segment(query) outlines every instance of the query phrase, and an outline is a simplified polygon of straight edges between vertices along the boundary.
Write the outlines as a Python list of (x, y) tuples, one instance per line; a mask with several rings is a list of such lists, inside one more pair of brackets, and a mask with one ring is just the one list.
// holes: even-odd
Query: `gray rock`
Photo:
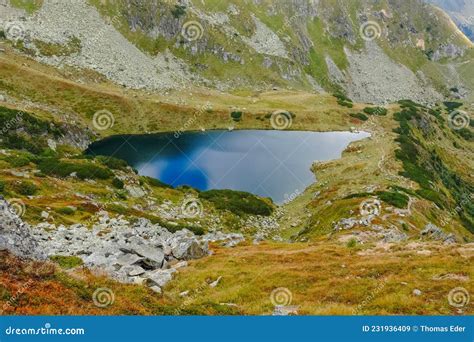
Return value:
[(164, 287), (172, 278), (172, 274), (177, 270), (171, 269), (167, 269), (169, 270), (157, 270), (146, 273), (144, 276), (147, 285), (151, 287), (154, 286)]
[(209, 284), (210, 287), (213, 288), (217, 287), (220, 282), (222, 278), (222, 276), (219, 276), (217, 279)]
[(155, 292), (155, 293), (162, 294), (162, 289), (158, 286), (154, 285), (156, 286), (152, 286), (149, 288)]
[(134, 253), (144, 258), (142, 261), (149, 265), (153, 267), (161, 267), (163, 263), (164, 258), (164, 254), (162, 250), (160, 249), (144, 245), (139, 245), (132, 248), (131, 248)]
[(209, 252), (207, 241), (201, 242), (189, 231), (183, 228), (183, 230), (176, 232), (170, 240), (168, 241), (172, 251), (173, 256), (178, 259), (183, 259), (187, 260), (200, 258), (206, 256)]
[(129, 266), (127, 270), (127, 274), (130, 276), (138, 276), (145, 273), (145, 271), (142, 267), (135, 265), (131, 266)]
[(442, 241), (446, 244), (452, 244), (457, 242), (456, 237), (452, 234), (446, 234), (442, 229), (431, 223), (428, 223), (420, 233), (421, 236), (424, 237), (434, 240), (437, 240)]
[(274, 310), (272, 314), (274, 316), (280, 316), (297, 315), (299, 307), (297, 306), (292, 305), (290, 306), (278, 305), (274, 307)]
[(122, 266), (126, 266), (134, 264), (139, 261), (144, 259), (135, 254), (131, 254), (125, 253), (126, 254), (119, 255), (116, 262), (120, 265)]
[(33, 234), (31, 227), (25, 223), (15, 214), (14, 206), (13, 202), (11, 205), (0, 196), (0, 250), (7, 250), (16, 256), (37, 259), (44, 259), (47, 257), (40, 248), (38, 244), (38, 240)]

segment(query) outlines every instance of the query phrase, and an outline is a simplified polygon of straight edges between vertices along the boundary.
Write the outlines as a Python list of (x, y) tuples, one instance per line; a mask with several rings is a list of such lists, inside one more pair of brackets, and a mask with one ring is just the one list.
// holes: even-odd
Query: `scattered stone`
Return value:
[(412, 293), (413, 293), (413, 295), (417, 296), (421, 296), (422, 292), (422, 291), (418, 289), (414, 289)]
[(289, 306), (277, 305), (277, 307), (276, 305), (272, 314), (274, 316), (280, 316), (297, 315), (298, 313), (299, 306)]
[(222, 278), (222, 276), (219, 276), (217, 279), (209, 284), (210, 287), (213, 288), (217, 287)]
[(162, 289), (158, 286), (152, 286), (149, 288), (155, 292), (155, 293), (162, 294)]
[(457, 242), (455, 236), (452, 234), (448, 234), (444, 233), (442, 229), (431, 223), (428, 223), (420, 233), (421, 237), (430, 238), (428, 239), (443, 241), (443, 243), (448, 244), (452, 244)]

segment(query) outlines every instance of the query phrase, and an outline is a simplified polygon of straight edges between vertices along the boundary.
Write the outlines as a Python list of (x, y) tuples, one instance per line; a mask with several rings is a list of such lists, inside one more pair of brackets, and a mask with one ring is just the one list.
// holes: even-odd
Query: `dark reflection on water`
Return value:
[(244, 130), (230, 132), (217, 130), (213, 131), (183, 133), (178, 139), (171, 133), (151, 135), (117, 136), (97, 142), (90, 146), (87, 153), (113, 156), (125, 160), (137, 169), (141, 175), (151, 176), (174, 186), (187, 185), (203, 190), (212, 189), (229, 189), (247, 191), (261, 196), (270, 197), (277, 203), (281, 203), (292, 194), (301, 192), (316, 179), (310, 169), (313, 161), (322, 161), (339, 158), (341, 153), (350, 142), (368, 137), (369, 133), (282, 131)]

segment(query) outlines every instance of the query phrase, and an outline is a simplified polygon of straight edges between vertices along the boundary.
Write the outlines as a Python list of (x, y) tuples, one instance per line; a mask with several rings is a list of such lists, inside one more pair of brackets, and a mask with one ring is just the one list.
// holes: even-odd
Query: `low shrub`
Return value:
[(378, 195), (379, 199), (385, 202), (398, 208), (406, 208), (408, 204), (409, 200), (408, 196), (402, 193), (397, 192), (379, 191), (381, 192), (377, 192), (377, 197)]
[(368, 119), (368, 117), (363, 113), (351, 113), (350, 116), (360, 120), (363, 121), (367, 121)]
[(233, 120), (236, 121), (240, 121), (242, 118), (242, 114), (244, 114), (240, 111), (232, 111), (230, 115)]
[(58, 159), (54, 158), (44, 158), (39, 162), (38, 166), (41, 172), (45, 174), (50, 176), (63, 177), (67, 177), (74, 173), (76, 174), (79, 179), (108, 179), (113, 176), (113, 172), (108, 169), (93, 164), (88, 162), (74, 163), (62, 161)]
[(238, 215), (250, 214), (251, 215), (260, 215), (267, 216), (271, 215), (273, 211), (273, 207), (265, 201), (252, 194), (246, 192), (229, 190), (210, 190), (199, 193), (199, 197), (212, 202), (217, 209), (228, 210)]
[(339, 91), (333, 94), (333, 96), (337, 98), (337, 103), (342, 106), (350, 108), (353, 108), (353, 104), (351, 99), (349, 99), (346, 95)]
[(54, 256), (50, 256), (50, 260), (58, 264), (61, 268), (68, 269), (83, 265), (83, 263), (82, 259), (76, 256), (75, 256), (74, 256), (52, 255)]
[(23, 167), (29, 165), (30, 161), (26, 156), (11, 156), (6, 159), (12, 166), (17, 168), (19, 167)]
[(355, 238), (351, 238), (347, 243), (346, 246), (349, 248), (354, 248), (357, 244), (357, 240)]
[(451, 101), (447, 101), (443, 103), (449, 112), (455, 110), (463, 105), (463, 103)]
[(62, 208), (57, 208), (55, 211), (60, 214), (65, 215), (73, 215), (75, 211), (73, 208), (69, 207), (60, 207)]
[(155, 178), (150, 177), (146, 176), (142, 176), (141, 178), (140, 176), (140, 181), (154, 187), (167, 188), (173, 188), (172, 186), (161, 181)]
[(172, 225), (164, 223), (165, 224), (161, 223), (166, 229), (172, 233), (174, 233), (178, 231), (183, 229), (187, 229), (194, 233), (195, 235), (199, 235), (200, 236), (205, 234), (205, 230), (201, 227), (200, 226), (188, 225), (179, 225), (181, 224), (176, 225)]
[(116, 177), (114, 177), (112, 181), (112, 185), (116, 188), (119, 189), (123, 189), (125, 184), (124, 183), (123, 181)]
[(124, 160), (112, 157), (106, 156), (97, 156), (95, 159), (99, 161), (103, 164), (111, 169), (122, 170), (124, 170), (128, 167), (128, 163)]
[(19, 194), (26, 196), (31, 196), (37, 193), (38, 189), (38, 187), (33, 183), (29, 181), (18, 181), (20, 182), (15, 182), (13, 185), (13, 190)]
[(383, 116), (387, 115), (388, 112), (386, 108), (380, 107), (367, 107), (363, 109), (363, 112), (370, 115), (374, 115)]

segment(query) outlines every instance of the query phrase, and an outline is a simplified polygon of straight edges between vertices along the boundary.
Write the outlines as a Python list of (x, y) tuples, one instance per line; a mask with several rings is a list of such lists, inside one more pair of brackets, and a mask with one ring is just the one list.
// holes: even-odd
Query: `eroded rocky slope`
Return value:
[[(378, 103), (408, 98), (418, 102), (432, 103), (451, 94), (450, 89), (463, 89), (458, 95), (465, 97), (470, 95), (469, 85), (465, 85), (461, 74), (453, 84), (453, 73), (458, 73), (456, 59), (464, 60), (472, 47), (471, 43), (453, 26), (448, 17), (418, 0), (375, 3), (365, 1), (359, 6), (334, 4), (329, 1), (252, 2), (245, 6), (237, 2), (225, 1), (216, 7), (186, 0), (175, 5), (157, 0), (103, 2), (76, 0), (69, 2), (46, 0), (33, 14), (11, 6), (5, 0), (0, 5), (0, 18), (6, 37), (16, 43), (20, 51), (31, 55), (39, 61), (59, 67), (72, 66), (94, 70), (115, 82), (131, 88), (162, 90), (188, 87), (193, 84), (227, 90), (238, 88), (269, 89), (273, 87), (289, 87), (316, 91), (344, 89), (354, 100)], [(408, 53), (417, 63), (406, 59)], [(447, 75), (445, 68), (450, 68), (451, 75)]]

